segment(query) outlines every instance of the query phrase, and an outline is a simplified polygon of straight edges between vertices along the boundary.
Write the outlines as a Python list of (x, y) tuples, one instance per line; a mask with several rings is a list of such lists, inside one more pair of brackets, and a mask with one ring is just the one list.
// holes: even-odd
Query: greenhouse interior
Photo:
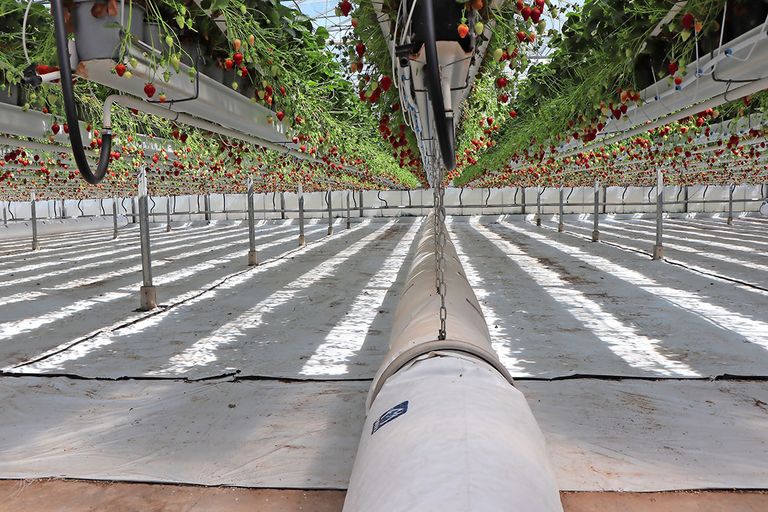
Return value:
[(0, 511), (324, 512), (767, 512), (768, 495), (768, 0), (0, 0)]

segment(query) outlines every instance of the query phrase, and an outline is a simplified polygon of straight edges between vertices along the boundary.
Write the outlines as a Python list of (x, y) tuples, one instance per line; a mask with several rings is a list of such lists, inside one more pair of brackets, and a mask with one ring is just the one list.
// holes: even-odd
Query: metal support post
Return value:
[(596, 180), (594, 187), (594, 204), (593, 223), (592, 242), (599, 242), (599, 210), (600, 188), (600, 184)]
[(607, 186), (603, 186), (602, 189), (603, 194), (603, 198), (602, 213), (605, 214), (607, 213)]
[(5, 207), (3, 207), (3, 222), (4, 226), (7, 226), (7, 208)]
[(40, 245), (38, 239), (37, 221), (36, 208), (36, 201), (35, 192), (34, 190), (30, 192), (31, 211), (32, 223), (32, 250), (40, 250)]
[(284, 192), (280, 191), (280, 198), (281, 218), (283, 221), (286, 217), (285, 198)]
[(167, 196), (166, 209), (166, 221), (167, 219), (166, 230), (168, 232), (170, 232), (172, 228), (171, 225), (171, 196)]
[(564, 209), (564, 191), (562, 187), (559, 190), (559, 202), (558, 225), (558, 232), (564, 232), (564, 221), (563, 217)]
[(140, 290), (140, 309), (146, 311), (157, 307), (156, 289), (152, 280), (150, 241), (149, 215), (146, 171), (143, 169), (139, 171), (139, 215), (140, 233), (143, 285)]
[(113, 239), (118, 239), (118, 209), (117, 198), (113, 197), (112, 211), (113, 217)]
[(210, 194), (205, 194), (204, 197), (204, 220), (210, 223), (211, 219), (210, 197)]
[(248, 221), (249, 241), (248, 264), (250, 266), (258, 265), (258, 256), (256, 250), (255, 225), (254, 199), (253, 194), (253, 180), (248, 177), (247, 186), (247, 199)]
[(663, 260), (663, 215), (664, 189), (663, 174), (660, 168), (657, 171), (657, 189), (656, 212), (656, 242), (653, 248), (652, 260)]
[(333, 235), (333, 224), (332, 201), (332, 191), (330, 188), (327, 193), (328, 220), (328, 226), (327, 235)]
[(299, 220), (299, 246), (305, 245), (304, 224), (304, 203), (302, 183), (298, 183), (298, 198)]
[(351, 196), (352, 191), (347, 191), (346, 200), (346, 225), (347, 229), (351, 229), (351, 212), (350, 208)]
[(526, 215), (526, 191), (525, 187), (520, 187), (522, 192), (522, 207), (521, 211), (522, 215)]
[(536, 226), (541, 226), (541, 196), (542, 192), (540, 186), (537, 186), (536, 193), (537, 193), (536, 200), (536, 207), (537, 207), (535, 220)]
[(733, 222), (733, 195), (735, 188), (735, 184), (729, 184), (729, 190), (728, 211), (727, 224), (732, 226)]
[(363, 204), (363, 191), (362, 189), (357, 193), (359, 193), (358, 197), (359, 201), (359, 216), (361, 219), (364, 215)]

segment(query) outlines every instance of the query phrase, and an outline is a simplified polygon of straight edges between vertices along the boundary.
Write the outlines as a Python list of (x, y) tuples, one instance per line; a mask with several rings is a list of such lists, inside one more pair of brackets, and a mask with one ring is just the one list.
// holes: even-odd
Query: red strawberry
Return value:
[(516, 34), (516, 36), (519, 42), (523, 42), (527, 39), (527, 35), (526, 33), (522, 31), (518, 31)]
[(64, 123), (62, 127), (63, 131), (65, 134), (69, 134), (69, 128), (67, 123)]
[(466, 37), (468, 37), (467, 36), (469, 32), (469, 28), (466, 24), (462, 23), (458, 25), (457, 30), (458, 34), (462, 39)]
[(689, 12), (684, 14), (681, 20), (681, 24), (685, 30), (691, 30), (694, 28), (695, 24), (695, 18), (693, 14)]
[(670, 75), (674, 75), (679, 69), (679, 64), (676, 62), (670, 62), (668, 65), (668, 71)]
[(225, 67), (227, 70), (231, 70), (234, 66), (234, 62), (231, 58), (227, 58), (225, 61)]
[(348, 1), (350, 0), (342, 0), (339, 5), (339, 8), (343, 16), (348, 16), (352, 9), (352, 4)]
[(54, 135), (58, 134), (60, 130), (60, 126), (58, 123), (54, 122), (51, 127), (51, 129)]
[(384, 75), (379, 81), (379, 87), (385, 92), (389, 90), (392, 84), (392, 79), (388, 76)]
[(677, 75), (674, 79), (674, 82), (676, 85), (680, 85), (682, 82), (682, 77), (678, 76)]
[(151, 83), (146, 83), (143, 90), (145, 94), (148, 98), (152, 98), (155, 94), (156, 90), (155, 86)]
[(127, 67), (122, 63), (117, 63), (119, 64), (115, 65), (114, 69), (116, 73), (119, 77), (122, 77), (127, 69)]
[(532, 9), (528, 6), (525, 6), (521, 11), (522, 16), (525, 21), (526, 21), (530, 18), (532, 13)]
[(486, 121), (489, 126), (493, 125), (494, 119), (493, 117), (488, 117), (487, 116)]
[(358, 56), (361, 57), (365, 54), (366, 48), (366, 46), (361, 42), (360, 42), (355, 46), (355, 50)]
[(278, 111), (276, 114), (277, 119), (280, 121), (282, 121), (285, 115), (286, 114), (282, 111)]
[(284, 86), (280, 86), (279, 90), (283, 96), (286, 96), (286, 90)]
[(497, 88), (503, 88), (507, 86), (508, 84), (508, 80), (507, 78), (502, 76), (497, 78), (496, 83)]
[(233, 60), (235, 65), (240, 66), (243, 60), (243, 54), (239, 52), (235, 52), (232, 59)]

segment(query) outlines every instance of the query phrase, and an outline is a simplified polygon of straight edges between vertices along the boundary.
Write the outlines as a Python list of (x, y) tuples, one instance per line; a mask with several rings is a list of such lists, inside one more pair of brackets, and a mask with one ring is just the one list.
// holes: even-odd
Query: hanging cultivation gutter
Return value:
[[(53, 134), (52, 127), (52, 116), (35, 110), (25, 110), (21, 107), (4, 103), (0, 103), (0, 133), (8, 134), (22, 137), (41, 138), (49, 138), (51, 135), (56, 142), (63, 143), (68, 141), (68, 136), (63, 129), (57, 134)], [(81, 138), (90, 142), (91, 136), (87, 130), (83, 122), (77, 124), (80, 128)]]
[[(650, 86), (640, 93), (644, 101), (641, 106), (630, 108), (620, 120), (610, 119), (602, 130), (599, 145), (611, 144), (651, 129), (688, 116), (761, 91), (768, 88), (768, 36), (765, 25), (761, 25), (687, 66), (688, 70), (694, 70), (683, 83), (677, 86), (670, 80), (662, 80)], [(561, 156), (569, 156), (590, 148), (581, 142), (573, 142), (559, 146), (558, 151)], [(680, 115), (681, 110), (687, 114)]]

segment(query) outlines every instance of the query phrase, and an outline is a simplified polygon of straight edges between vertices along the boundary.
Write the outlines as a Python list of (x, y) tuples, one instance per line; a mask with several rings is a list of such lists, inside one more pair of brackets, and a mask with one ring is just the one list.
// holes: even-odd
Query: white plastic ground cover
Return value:
[[(38, 220), (37, 224), (38, 236), (42, 236), (63, 233), (95, 230), (113, 228), (114, 222), (113, 217), (89, 217), (85, 218), (65, 219), (54, 219)], [(0, 240), (6, 240), (22, 238), (30, 238), (31, 244), (32, 230), (32, 221), (15, 221), (4, 225), (0, 223)], [(127, 218), (121, 215), (118, 218), (118, 228), (125, 227), (128, 223)]]
[[(48, 241), (40, 251), (0, 256), (0, 290), (5, 298), (0, 303), (0, 356), (3, 366), (12, 366), (84, 337), (95, 331), (131, 321), (146, 314), (135, 312), (138, 302), (138, 289), (141, 279), (138, 231), (131, 227), (116, 240), (102, 232), (57, 235), (56, 242)], [(235, 224), (216, 224), (175, 229), (167, 234), (162, 227), (152, 232), (155, 267), (153, 273), (161, 305), (166, 305), (192, 298), (238, 273), (245, 271), (247, 276), (259, 275), (247, 263), (248, 240), (247, 229), (239, 222)], [(274, 221), (256, 229), (257, 248), (262, 261), (297, 250), (298, 227), (294, 221)], [(326, 227), (313, 224), (306, 227), (308, 246), (312, 250), (327, 244), (343, 244), (343, 233), (326, 238)], [(205, 295), (207, 299), (215, 299), (214, 291)], [(67, 242), (59, 246), (60, 237), (66, 238)], [(20, 265), (28, 270), (16, 272)]]
[(345, 488), (348, 480), (363, 414), (367, 385), (363, 383), (286, 383), (271, 381), (186, 383), (171, 381), (91, 382), (63, 379), (0, 378), (0, 478), (62, 477), (107, 480), (162, 482), (282, 488)]
[[(580, 374), (658, 377), (685, 377), (676, 363), (683, 363), (700, 377), (725, 374), (764, 375), (768, 366), (767, 293), (705, 276), (621, 249), (508, 218), (505, 224), (494, 224), (499, 217), (483, 217), (479, 226), (455, 217), (449, 227), (459, 256), (489, 325), (494, 349), (513, 376), (549, 378)], [(326, 239), (324, 222), (307, 227), (308, 239), (318, 239), (318, 247), (280, 263), (280, 267), (260, 270), (236, 286), (207, 293), (198, 300), (81, 345), (44, 364), (25, 367), (17, 371), (65, 372), (94, 377), (160, 375), (200, 378), (240, 369), (241, 374), (305, 378), (372, 378), (386, 353), (389, 329), (415, 243), (414, 219), (401, 219), (390, 230), (381, 219), (348, 235), (338, 227), (335, 236)], [(0, 290), (6, 293), (0, 307), (0, 329), (11, 330), (4, 322), (26, 329), (0, 341), (0, 359), (4, 368), (74, 341), (96, 329), (135, 316), (137, 272), (118, 278), (109, 276), (138, 263), (137, 232), (129, 226), (131, 236), (121, 234), (116, 247), (108, 233), (95, 235), (95, 242), (78, 235), (58, 248), (49, 240), (38, 255), (0, 257)], [(246, 235), (242, 224), (153, 231), (153, 244), (164, 250), (189, 239), (190, 246), (156, 254), (169, 263), (155, 268), (162, 304), (245, 268)], [(736, 244), (768, 248), (768, 236), (761, 225), (697, 219), (675, 223), (695, 238), (697, 233), (733, 238)], [(261, 252), (265, 258), (296, 247), (296, 223), (284, 227), (277, 220), (257, 229), (258, 245), (284, 242)], [(215, 331), (227, 324), (246, 324), (259, 316), (261, 324), (233, 342), (217, 343)], [(124, 251), (106, 259), (132, 254), (131, 265), (94, 267), (111, 250)], [(359, 251), (337, 256), (356, 241), (376, 230), (388, 230)], [(74, 258), (87, 242), (92, 265), (67, 267), (62, 258)], [(656, 347), (656, 361), (637, 347), (639, 334), (647, 346)], [(196, 352), (208, 360), (162, 372), (181, 360), (193, 363)], [(11, 277), (18, 265), (49, 265)], [(9, 280), (30, 278), (24, 285), (1, 288)], [(213, 253), (205, 252), (224, 243), (233, 245)], [(107, 300), (126, 285), (121, 299)], [(51, 321), (33, 328), (40, 317)], [(51, 276), (60, 266), (68, 273)], [(96, 275), (104, 278), (104, 282), (90, 282)]]
[[(131, 480), (262, 487), (346, 488), (363, 423), (368, 382), (292, 383), (273, 381), (185, 383), (176, 381), (135, 381), (101, 382), (54, 378), (0, 378), (0, 478), (33, 478), (51, 476), (113, 480)], [(632, 381), (614, 382), (583, 379), (574, 381), (515, 383), (525, 396), (544, 435), (559, 487), (565, 490), (609, 490), (642, 491), (707, 488), (765, 488), (768, 477), (768, 384), (754, 382)], [(380, 428), (379, 434), (396, 425), (396, 420)]]
[(516, 382), (525, 395), (544, 434), (561, 489), (580, 491), (653, 491), (691, 489), (765, 489), (768, 485), (768, 383), (764, 382), (636, 381), (611, 382), (585, 379), (576, 381), (546, 382)]

